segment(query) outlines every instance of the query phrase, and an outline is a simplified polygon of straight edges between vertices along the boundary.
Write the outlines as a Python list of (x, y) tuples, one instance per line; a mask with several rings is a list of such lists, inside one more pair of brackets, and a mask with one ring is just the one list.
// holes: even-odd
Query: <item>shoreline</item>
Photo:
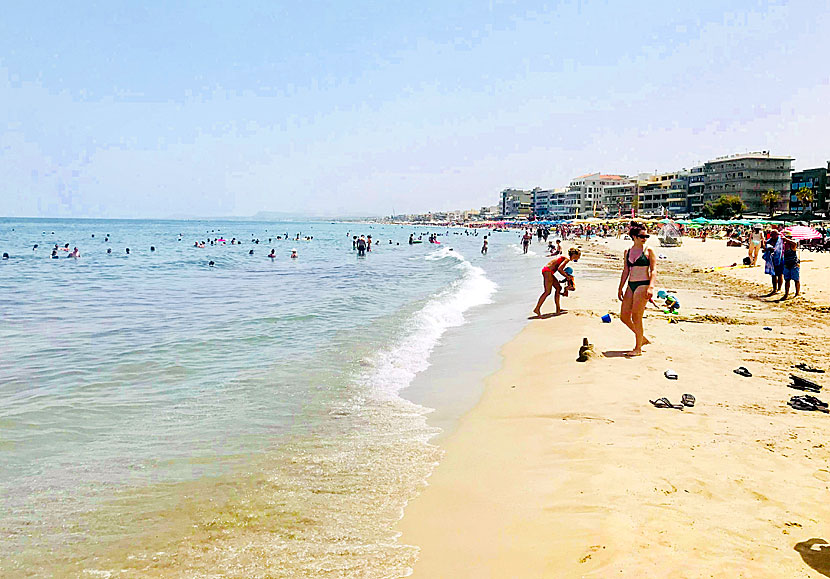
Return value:
[[(830, 430), (830, 416), (796, 411), (785, 405), (790, 396), (803, 393), (786, 388), (790, 366), (801, 360), (815, 366), (828, 358), (826, 321), (799, 314), (824, 310), (806, 299), (771, 304), (745, 294), (748, 283), (760, 291), (762, 283), (733, 278), (730, 274), (692, 275), (690, 263), (710, 258), (717, 244), (688, 241), (682, 249), (660, 249), (670, 257), (658, 268), (658, 286), (679, 289), (684, 321), (673, 323), (654, 309), (647, 310), (646, 330), (655, 342), (639, 360), (619, 357), (634, 338), (621, 323), (601, 324), (598, 315), (619, 309), (614, 297), (623, 240), (600, 240), (582, 244), (588, 256), (609, 272), (606, 279), (585, 282), (562, 306), (570, 311), (566, 317), (532, 321), (502, 349), (503, 366), (486, 380), (484, 393), (478, 404), (459, 421), (455, 431), (438, 443), (445, 455), (419, 496), (410, 500), (400, 524), (400, 544), (415, 545), (421, 550), (412, 577), (582, 577), (629, 576), (820, 577), (821, 561), (830, 557), (806, 546), (811, 539), (829, 539), (824, 523), (830, 516), (825, 497), (830, 484), (829, 451), (824, 442)], [(665, 396), (675, 403), (687, 391), (697, 398), (696, 406), (682, 411), (653, 408), (647, 400)], [(827, 258), (816, 255), (802, 276), (819, 288)], [(574, 361), (583, 336), (589, 338), (599, 356), (584, 364)], [(753, 378), (738, 377), (731, 371), (742, 365), (753, 371)], [(672, 382), (661, 374), (670, 367), (681, 376)]]

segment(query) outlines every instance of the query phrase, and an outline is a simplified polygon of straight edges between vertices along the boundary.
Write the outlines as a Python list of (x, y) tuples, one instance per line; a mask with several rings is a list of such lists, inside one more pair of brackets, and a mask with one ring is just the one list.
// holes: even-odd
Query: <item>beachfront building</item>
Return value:
[(552, 189), (543, 190), (539, 188), (533, 189), (533, 213), (537, 219), (548, 219), (551, 214), (551, 200), (555, 195), (555, 191)]
[(549, 199), (549, 218), (554, 220), (571, 219), (577, 216), (579, 212), (580, 200), (580, 191), (572, 190), (568, 188), (557, 188)]
[(685, 214), (687, 210), (687, 202), (690, 171), (684, 170), (649, 175), (646, 180), (638, 183), (639, 188), (638, 195), (638, 206), (639, 214), (645, 216), (657, 216)]
[(479, 214), (482, 220), (494, 220), (501, 217), (501, 209), (500, 205), (495, 205), (493, 206), (484, 206), (480, 208)]
[(705, 168), (702, 164), (691, 168), (689, 171), (687, 187), (687, 201), (686, 212), (690, 214), (701, 214), (704, 204)]
[[(815, 212), (824, 213), (827, 209), (827, 168), (822, 168), (808, 169), (792, 173), (789, 200), (789, 209), (791, 213), (801, 213), (811, 208)], [(800, 202), (796, 193), (803, 188), (811, 190), (813, 194), (813, 201), (810, 205), (805, 205)]]
[(751, 212), (764, 212), (769, 209), (761, 200), (762, 194), (770, 189), (778, 192), (782, 198), (781, 206), (787, 207), (787, 195), (791, 187), (792, 158), (771, 156), (768, 150), (716, 158), (705, 163), (704, 194), (703, 203), (716, 200), (722, 195), (735, 195), (740, 197)]
[(604, 186), (602, 192), (602, 203), (607, 217), (633, 217), (636, 213), (636, 202), (638, 191), (638, 183), (636, 179), (629, 179), (619, 183)]
[(594, 173), (577, 177), (570, 182), (564, 205), (568, 218), (585, 217), (604, 215), (606, 211), (603, 205), (603, 187), (618, 184), (625, 181), (627, 177), (622, 175)]
[(506, 218), (519, 219), (527, 219), (531, 215), (533, 208), (533, 196), (532, 191), (508, 188), (501, 192), (501, 200), (502, 216)]

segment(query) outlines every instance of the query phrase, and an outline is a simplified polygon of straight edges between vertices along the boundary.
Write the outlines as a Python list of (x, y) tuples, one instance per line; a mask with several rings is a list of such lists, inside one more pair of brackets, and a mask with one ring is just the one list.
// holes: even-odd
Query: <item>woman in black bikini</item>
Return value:
[(656, 278), (656, 258), (652, 249), (645, 247), (645, 242), (649, 237), (644, 226), (635, 222), (631, 222), (629, 234), (634, 244), (624, 253), (624, 265), (618, 290), (618, 296), (622, 303), (620, 313), (620, 317), (624, 324), (634, 332), (636, 339), (635, 348), (625, 355), (630, 356), (638, 356), (642, 354), (642, 346), (650, 342), (644, 337), (643, 324), (643, 313), (649, 301), (653, 297)]

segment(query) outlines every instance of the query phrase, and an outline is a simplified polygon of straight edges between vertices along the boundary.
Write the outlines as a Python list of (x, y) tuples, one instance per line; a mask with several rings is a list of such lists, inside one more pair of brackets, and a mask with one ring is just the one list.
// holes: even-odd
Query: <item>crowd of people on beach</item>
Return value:
[[(561, 308), (560, 299), (575, 289), (573, 271), (569, 264), (577, 262), (582, 254), (579, 248), (571, 247), (566, 254), (562, 251), (561, 240), (597, 237), (620, 237), (627, 234), (633, 245), (624, 252), (624, 260), (617, 296), (621, 303), (620, 319), (635, 335), (635, 346), (625, 355), (638, 357), (649, 340), (644, 336), (643, 316), (649, 303), (664, 312), (678, 313), (680, 304), (676, 296), (664, 290), (656, 291), (656, 266), (658, 258), (666, 258), (645, 245), (646, 241), (669, 223), (680, 236), (690, 235), (705, 243), (706, 238), (724, 240), (729, 247), (747, 247), (747, 253), (741, 264), (735, 263), (728, 267), (755, 267), (760, 258), (771, 281), (771, 292), (761, 297), (770, 297), (783, 290), (781, 301), (788, 299), (792, 285), (795, 297), (801, 293), (800, 262), (800, 240), (792, 234), (792, 228), (786, 228), (779, 224), (729, 224), (722, 226), (688, 227), (664, 220), (654, 223), (632, 221), (626, 224), (619, 223), (543, 225), (536, 228), (536, 239), (546, 241), (552, 233), (558, 238), (548, 243), (548, 257), (554, 257), (542, 268), (543, 290), (533, 311), (534, 317), (544, 317), (540, 310), (550, 294), (554, 295), (555, 311), (551, 316), (557, 316), (567, 312)], [(819, 251), (830, 242), (828, 226), (819, 226), (810, 232), (811, 238), (807, 245), (811, 249)], [(520, 243), (526, 254), (533, 238), (533, 229), (525, 227), (521, 231)]]

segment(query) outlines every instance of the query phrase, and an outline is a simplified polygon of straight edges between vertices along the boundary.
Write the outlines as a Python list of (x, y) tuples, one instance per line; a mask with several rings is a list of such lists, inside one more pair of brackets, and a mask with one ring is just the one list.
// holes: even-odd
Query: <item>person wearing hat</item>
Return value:
[(293, 248), (290, 256), (293, 260), (294, 259), (298, 258), (297, 249), (295, 248)]
[(748, 254), (751, 266), (755, 266), (759, 255), (760, 249), (764, 241), (764, 236), (761, 225), (758, 224), (754, 225), (748, 241)]

